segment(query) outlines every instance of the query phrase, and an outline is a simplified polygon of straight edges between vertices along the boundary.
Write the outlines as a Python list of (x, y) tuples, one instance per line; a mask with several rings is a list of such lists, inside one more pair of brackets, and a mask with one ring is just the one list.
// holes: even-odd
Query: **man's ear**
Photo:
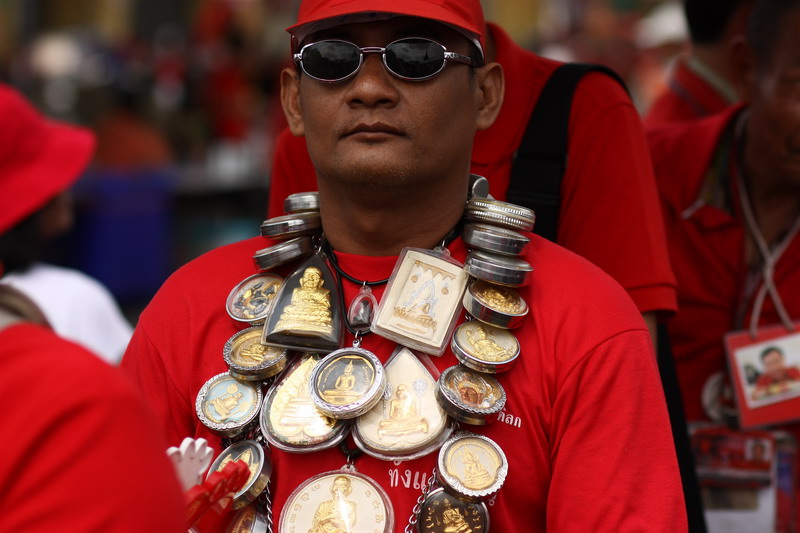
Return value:
[(758, 84), (758, 77), (757, 66), (754, 53), (749, 45), (743, 36), (737, 36), (729, 46), (728, 51), (730, 70), (732, 77), (732, 81), (740, 100), (744, 102), (750, 102), (753, 95), (753, 88)]
[(484, 130), (489, 128), (495, 121), (500, 111), (504, 99), (505, 85), (504, 74), (501, 65), (494, 61), (476, 69), (477, 86), (476, 95), (478, 107), (477, 112), (477, 121), (476, 125), (478, 130)]
[(280, 95), (283, 109), (289, 128), (293, 135), (298, 136), (304, 135), (304, 128), (299, 100), (300, 90), (300, 80), (297, 71), (293, 68), (287, 67), (281, 71), (280, 78), (280, 84), (281, 88)]

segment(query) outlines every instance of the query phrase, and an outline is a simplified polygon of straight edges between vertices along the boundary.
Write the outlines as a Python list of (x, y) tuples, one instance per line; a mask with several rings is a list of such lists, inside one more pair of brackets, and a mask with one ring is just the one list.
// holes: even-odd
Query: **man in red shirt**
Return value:
[(645, 115), (644, 122), (646, 128), (705, 117), (723, 110), (738, 101), (738, 96), (732, 83), (733, 73), (729, 54), (731, 42), (743, 33), (754, 0), (684, 0), (684, 7), (691, 40), (691, 52), (677, 60), (665, 91), (653, 103)]
[[(590, 73), (578, 85), (572, 103), (568, 138), (569, 160), (562, 183), (557, 242), (599, 266), (623, 286), (653, 329), (657, 312), (675, 312), (674, 280), (667, 257), (651, 167), (638, 114), (624, 90), (616, 81), (603, 74)], [(505, 201), (512, 164), (534, 107), (547, 80), (560, 63), (536, 55), (516, 45), (501, 27), (489, 22), (486, 26), (486, 56), (502, 65), (506, 81), (505, 97), (498, 118), (492, 126), (476, 133), (471, 160), (471, 172), (488, 178), (493, 198)], [(291, 193), (317, 190), (317, 179), (303, 136), (294, 136), (287, 128), (278, 137), (270, 183), (269, 217), (283, 215), (283, 200)]]
[(780, 348), (773, 346), (764, 349), (760, 355), (761, 361), (764, 367), (764, 372), (758, 376), (752, 394), (753, 399), (758, 399), (763, 397), (780, 393), (788, 390), (792, 383), (800, 380), (800, 371), (795, 367), (786, 367), (783, 352)]
[(794, 55), (800, 45), (800, 14), (797, 0), (789, 2), (764, 1), (753, 10), (746, 40), (738, 40), (733, 51), (738, 69), (737, 80), (745, 105), (697, 122), (652, 130), (649, 137), (663, 207), (672, 262), (679, 282), (679, 314), (668, 324), (688, 420), (723, 419), (720, 409), (721, 377), (726, 368), (723, 335), (755, 324), (785, 324), (800, 317), (800, 268), (800, 239), (796, 234), (800, 209), (800, 142), (797, 132), (800, 125), (800, 93), (797, 89), (800, 72)]
[[(470, 157), (475, 131), (489, 128), (499, 113), (503, 90), (502, 68), (495, 62), (484, 63), (483, 15), (478, 0), (344, 0), (306, 0), (300, 4), (299, 23), (289, 29), (294, 38), (296, 67), (281, 72), (283, 107), (293, 134), (304, 134), (319, 180), (319, 202), (322, 231), (341, 277), (316, 289), (287, 284), (287, 299), (297, 290), (299, 295), (273, 312), (321, 327), (347, 310), (370, 280), (375, 298), (382, 300), (400, 252), (410, 247), (427, 257), (433, 247), (443, 247), (451, 258), (463, 262), (469, 250), (461, 237), (443, 238), (460, 224), (468, 197)], [(680, 480), (649, 333), (636, 308), (618, 284), (591, 263), (530, 233), (531, 243), (521, 257), (537, 267), (530, 284), (518, 290), (530, 309), (514, 332), (523, 350), (516, 367), (498, 377), (507, 399), (494, 424), (469, 426), (469, 431), (494, 440), (504, 451), (508, 466), (504, 486), (488, 504), (493, 531), (685, 531), (686, 523)], [(242, 326), (227, 315), (224, 304), (233, 287), (254, 273), (253, 254), (277, 241), (259, 237), (214, 250), (176, 271), (143, 313), (121, 367), (140, 384), (174, 443), (187, 435), (204, 436), (217, 445), (221, 439), (197, 418), (195, 399), (208, 379), (226, 370), (221, 348)], [(416, 513), (437, 462), (436, 447), (398, 464), (373, 455), (347, 453), (358, 441), (348, 437), (342, 445), (300, 454), (272, 445), (271, 508), (279, 531), (309, 530), (317, 508), (325, 510), (330, 483), (321, 484), (316, 503), (304, 507), (302, 517), (288, 501), (295, 489), (305, 490), (319, 474), (338, 472), (346, 463), (386, 491), (394, 516), (394, 528), (371, 526), (370, 530), (398, 532), (420, 517)], [(337, 346), (357, 345), (386, 365), (398, 344), (380, 331), (345, 335)], [(488, 478), (489, 465), (480, 449), (462, 451), (466, 477)], [(357, 531), (376, 520), (369, 501), (359, 500), (353, 482), (351, 500)], [(455, 354), (449, 348), (429, 361), (436, 375), (457, 365)], [(435, 399), (435, 390), (413, 382), (414, 399), (424, 406)], [(298, 279), (307, 269), (296, 261), (274, 271)], [(445, 283), (425, 303), (453, 298), (452, 288)], [(268, 391), (264, 409), (270, 416), (282, 408)], [(350, 386), (332, 378), (328, 387), (350, 393)], [(342, 287), (342, 301), (327, 298), (339, 281)], [(414, 62), (419, 57), (440, 59), (423, 62), (422, 80)], [(463, 324), (465, 316), (460, 308), (453, 317)], [(306, 520), (302, 529), (293, 520)]]

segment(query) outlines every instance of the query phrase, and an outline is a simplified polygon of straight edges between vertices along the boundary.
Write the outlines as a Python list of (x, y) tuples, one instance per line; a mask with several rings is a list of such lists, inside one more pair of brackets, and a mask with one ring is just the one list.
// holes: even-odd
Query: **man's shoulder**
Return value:
[[(51, 397), (69, 401), (74, 404), (90, 400), (106, 401), (121, 397), (134, 397), (134, 391), (117, 370), (83, 347), (59, 336), (48, 328), (29, 323), (20, 323), (0, 331), (0, 344), (4, 347), (1, 367), (4, 378), (16, 381), (15, 375), (24, 382), (26, 377), (35, 367), (38, 383), (46, 386)], [(82, 384), (76, 387), (76, 383)]]
[(649, 128), (646, 133), (660, 194), (669, 196), (677, 194), (678, 190), (695, 189), (708, 167), (721, 137), (725, 130), (742, 108), (738, 106), (717, 114), (701, 119)]
[(557, 324), (561, 317), (579, 311), (580, 315), (594, 316), (593, 322), (602, 322), (622, 329), (641, 326), (641, 316), (630, 297), (620, 284), (598, 267), (584, 258), (546, 239), (534, 235), (529, 250), (528, 260), (534, 268), (531, 285), (527, 291), (530, 299), (539, 310), (551, 316)]

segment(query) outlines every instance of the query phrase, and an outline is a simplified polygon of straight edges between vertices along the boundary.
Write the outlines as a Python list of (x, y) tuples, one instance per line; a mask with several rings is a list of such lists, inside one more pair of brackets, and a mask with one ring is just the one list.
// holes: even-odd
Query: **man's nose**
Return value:
[(364, 60), (360, 70), (351, 82), (349, 88), (349, 100), (351, 105), (364, 105), (368, 106), (381, 105), (394, 105), (399, 96), (397, 89), (398, 79), (388, 72), (383, 64), (381, 55), (376, 53), (369, 53), (364, 55)]

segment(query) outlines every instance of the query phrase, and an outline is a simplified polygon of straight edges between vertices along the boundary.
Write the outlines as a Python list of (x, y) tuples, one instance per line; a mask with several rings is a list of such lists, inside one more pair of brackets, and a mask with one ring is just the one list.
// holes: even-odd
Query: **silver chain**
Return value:
[(264, 490), (261, 495), (259, 501), (261, 508), (265, 511), (267, 523), (267, 533), (273, 533), (273, 528), (274, 524), (273, 519), (273, 514), (271, 494), (271, 481), (268, 480)]
[(437, 469), (434, 467), (432, 474), (427, 484), (423, 488), (421, 495), (417, 499), (416, 503), (412, 510), (412, 513), (404, 530), (404, 533), (414, 533), (414, 529), (418, 521), (422, 508), (422, 506), (430, 492), (436, 483), (436, 479)]

